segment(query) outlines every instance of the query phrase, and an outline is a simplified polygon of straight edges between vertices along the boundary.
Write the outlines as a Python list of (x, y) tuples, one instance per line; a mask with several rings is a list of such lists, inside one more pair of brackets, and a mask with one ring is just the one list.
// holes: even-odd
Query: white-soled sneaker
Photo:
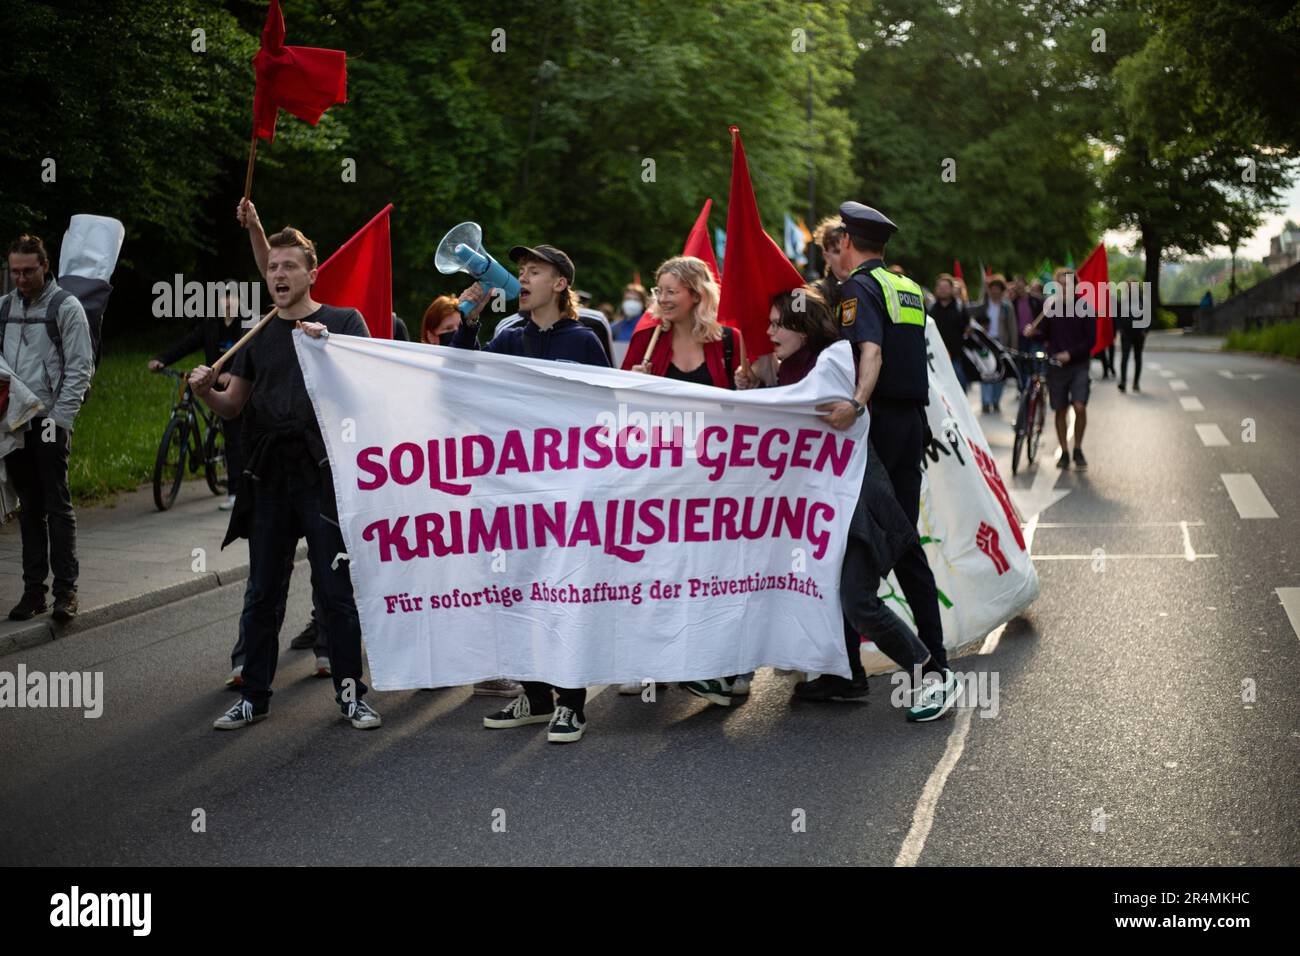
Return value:
[(382, 717), (366, 701), (362, 700), (343, 704), (341, 710), (344, 718), (349, 720), (354, 728), (362, 730), (376, 729), (382, 725)]
[(502, 729), (550, 722), (554, 713), (553, 709), (545, 712), (533, 713), (527, 694), (522, 694), (513, 700), (508, 707), (484, 717), (484, 727), (490, 729)]
[(554, 712), (548, 731), (548, 743), (572, 743), (581, 739), (585, 731), (586, 721), (571, 708), (559, 705)]
[(268, 711), (265, 706), (259, 710), (255, 709), (251, 701), (243, 698), (233, 705), (219, 718), (213, 724), (214, 729), (221, 730), (233, 730), (242, 728), (265, 719), (268, 715)]

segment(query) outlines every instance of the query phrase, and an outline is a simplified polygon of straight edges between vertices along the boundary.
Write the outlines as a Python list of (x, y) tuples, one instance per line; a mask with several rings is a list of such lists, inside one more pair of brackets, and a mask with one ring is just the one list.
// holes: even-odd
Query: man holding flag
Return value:
[[(213, 391), (214, 369), (200, 365), (189, 376), (193, 391), (224, 419), (245, 414), (244, 435), (247, 458), (224, 546), (237, 537), (248, 537), (250, 561), (245, 656), (241, 700), (214, 722), (214, 729), (233, 731), (266, 718), (278, 654), (278, 607), (299, 537), (305, 537), (317, 595), (325, 618), (336, 697), (344, 717), (358, 730), (380, 727), (382, 718), (364, 700), (360, 627), (340, 529), (330, 468), (315, 412), (308, 396), (291, 333), (297, 328), (314, 336), (329, 333), (369, 336), (364, 319), (357, 309), (320, 305), (310, 295), (318, 273), (315, 245), (296, 229), (288, 227), (267, 239), (265, 274), (278, 314), (237, 354), (226, 391)], [(261, 251), (261, 228), (246, 199), (240, 205), (240, 222), (251, 232), (255, 253)]]

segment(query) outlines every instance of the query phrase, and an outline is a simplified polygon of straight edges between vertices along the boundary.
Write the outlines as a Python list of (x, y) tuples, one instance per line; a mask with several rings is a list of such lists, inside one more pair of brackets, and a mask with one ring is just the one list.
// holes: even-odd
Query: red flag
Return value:
[(392, 339), (393, 321), (389, 213), (393, 207), (390, 203), (320, 266), (311, 294), (313, 299), (324, 304), (361, 310), (372, 338)]
[[(705, 203), (692, 229), (689, 234), (682, 252), (682, 256), (694, 256), (703, 260), (706, 264), (715, 282), (720, 285), (716, 260), (708, 235), (708, 227), (707, 222), (712, 202), (710, 197)], [(658, 318), (647, 311), (640, 319), (634, 329), (634, 335), (639, 332), (658, 323)]]
[(278, 0), (271, 0), (263, 32), (261, 48), (253, 59), (256, 81), (254, 104), (254, 135), (273, 142), (278, 111), (282, 108), (314, 126), (327, 108), (346, 101), (346, 54), (342, 51), (303, 47), (284, 46), (285, 28)]
[(959, 260), (954, 259), (954, 268), (953, 275), (956, 280), (964, 281), (962, 270)]
[(772, 345), (767, 333), (771, 300), (776, 295), (803, 286), (804, 279), (776, 242), (763, 230), (738, 128), (734, 126), (729, 128), (733, 138), (733, 162), (723, 271), (728, 281), (722, 286), (719, 319), (740, 330), (748, 358), (752, 360), (772, 351)]
[(1091, 351), (1091, 355), (1096, 355), (1114, 342), (1113, 318), (1109, 313), (1108, 276), (1108, 264), (1104, 241), (1095, 248), (1075, 273), (1076, 286), (1087, 283), (1079, 297), (1089, 302), (1097, 319), (1097, 329), (1095, 342)]

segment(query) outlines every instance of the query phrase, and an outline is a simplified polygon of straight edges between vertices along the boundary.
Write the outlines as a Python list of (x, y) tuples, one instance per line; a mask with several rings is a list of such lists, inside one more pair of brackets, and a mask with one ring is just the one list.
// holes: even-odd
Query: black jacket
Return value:
[(869, 443), (867, 464), (864, 474), (862, 487), (849, 529), (850, 538), (855, 539), (865, 545), (877, 573), (882, 580), (907, 550), (918, 541), (917, 529), (908, 519), (897, 499), (889, 476), (875, 450)]
[(495, 337), (485, 345), (479, 346), (477, 339), (478, 325), (462, 324), (452, 341), (455, 347), (470, 350), (480, 350), (501, 354), (609, 367), (609, 360), (602, 345), (593, 332), (584, 325), (572, 319), (562, 318), (547, 330), (540, 329), (530, 318)]

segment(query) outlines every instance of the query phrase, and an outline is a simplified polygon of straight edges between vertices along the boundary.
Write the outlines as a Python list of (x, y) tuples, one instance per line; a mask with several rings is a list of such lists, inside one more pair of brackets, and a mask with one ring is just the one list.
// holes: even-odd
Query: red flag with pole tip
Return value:
[(313, 299), (326, 305), (359, 309), (373, 339), (392, 339), (393, 324), (391, 262), (389, 214), (394, 206), (390, 203), (320, 266), (311, 293)]
[[(721, 285), (715, 256), (709, 239), (707, 222), (711, 209), (712, 201), (710, 197), (705, 203), (697, 219), (688, 236), (682, 252), (682, 256), (693, 256), (704, 260), (716, 284)], [(657, 324), (658, 318), (647, 310), (634, 328), (634, 335)]]
[(1088, 301), (1097, 320), (1095, 341), (1090, 354), (1096, 355), (1112, 344), (1114, 340), (1114, 327), (1109, 308), (1108, 263), (1104, 242), (1098, 245), (1075, 271), (1076, 286), (1083, 286), (1079, 297)]
[(959, 260), (954, 259), (954, 268), (953, 275), (956, 280), (960, 281), (964, 281), (964, 278), (961, 266)]
[(278, 0), (271, 0), (262, 36), (262, 47), (253, 59), (256, 78), (254, 102), (254, 136), (273, 141), (279, 108), (284, 109), (313, 126), (330, 106), (346, 101), (346, 55), (343, 51), (284, 45), (285, 27)]
[(732, 125), (733, 160), (723, 272), (727, 281), (722, 285), (719, 320), (738, 329), (742, 338), (742, 346), (750, 361), (771, 352), (773, 347), (767, 333), (771, 301), (774, 296), (804, 286), (804, 278), (786, 256), (781, 247), (763, 229), (738, 127)]

